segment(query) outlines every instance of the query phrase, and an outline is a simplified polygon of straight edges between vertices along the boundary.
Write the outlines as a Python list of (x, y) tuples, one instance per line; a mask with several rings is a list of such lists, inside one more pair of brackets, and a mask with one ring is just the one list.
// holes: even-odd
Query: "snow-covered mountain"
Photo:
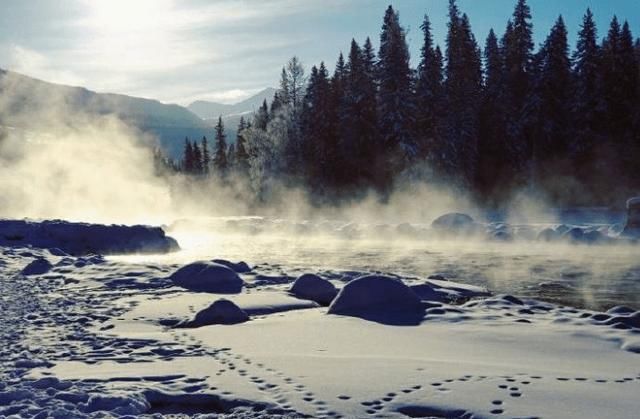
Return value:
[(186, 107), (196, 115), (205, 120), (216, 120), (219, 116), (226, 117), (242, 114), (252, 113), (260, 107), (265, 99), (270, 103), (275, 93), (276, 89), (269, 87), (262, 90), (256, 94), (240, 102), (233, 104), (223, 104), (215, 102), (197, 100)]
[(26, 130), (46, 130), (53, 118), (58, 121), (71, 122), (80, 114), (115, 115), (129, 124), (145, 132), (155, 135), (166, 152), (174, 157), (180, 157), (185, 137), (199, 140), (203, 136), (212, 134), (210, 126), (186, 108), (175, 104), (165, 104), (155, 100), (134, 97), (118, 94), (99, 93), (83, 88), (50, 83), (10, 71), (0, 70), (0, 120), (2, 124)]

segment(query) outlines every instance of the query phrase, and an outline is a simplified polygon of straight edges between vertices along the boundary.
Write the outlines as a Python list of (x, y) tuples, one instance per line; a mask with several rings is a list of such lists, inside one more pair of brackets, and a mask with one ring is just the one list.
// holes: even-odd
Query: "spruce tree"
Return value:
[(507, 124), (506, 137), (511, 149), (511, 156), (510, 160), (513, 164), (514, 175), (518, 173), (528, 175), (528, 171), (523, 171), (528, 168), (527, 161), (532, 152), (531, 145), (531, 136), (529, 131), (531, 127), (531, 110), (528, 102), (532, 88), (532, 77), (531, 73), (533, 61), (533, 50), (532, 29), (530, 8), (525, 0), (518, 0), (512, 18), (509, 22), (503, 40), (503, 47), (505, 71), (505, 90), (504, 99), (506, 106), (506, 118)]
[(569, 139), (572, 135), (571, 107), (572, 95), (572, 77), (566, 26), (561, 15), (557, 20), (539, 53), (540, 63), (540, 72), (535, 81), (536, 95), (540, 99), (536, 117), (536, 136), (532, 145), (533, 154), (531, 158), (535, 159), (532, 163), (534, 170), (533, 175), (540, 179), (551, 178), (560, 174), (571, 175), (572, 171), (567, 162), (569, 151)]
[(193, 168), (192, 170), (193, 174), (199, 175), (202, 174), (203, 170), (202, 163), (202, 153), (196, 141), (195, 140), (192, 144), (193, 156)]
[(504, 65), (502, 53), (495, 32), (491, 29), (485, 43), (484, 54), (484, 83), (479, 113), (478, 161), (477, 188), (484, 201), (488, 203), (495, 199), (501, 199), (497, 195), (501, 189), (508, 187), (508, 182), (504, 175), (508, 173), (506, 165), (510, 158), (509, 149), (505, 139), (505, 109), (503, 101), (504, 89)]
[(223, 176), (226, 175), (228, 169), (227, 150), (226, 135), (224, 129), (224, 125), (220, 116), (217, 123), (215, 127), (215, 152), (213, 162), (215, 168), (219, 175)]
[(194, 159), (193, 148), (190, 140), (186, 136), (185, 141), (183, 156), (182, 168), (183, 172), (188, 174), (192, 174), (194, 169)]
[(245, 122), (244, 117), (241, 117), (239, 123), (237, 130), (237, 134), (235, 154), (235, 162), (237, 171), (243, 176), (247, 176), (249, 169), (249, 154), (248, 154), (245, 136), (245, 130), (248, 129), (247, 125)]
[(204, 135), (201, 141), (202, 164), (202, 173), (206, 175), (207, 174), (209, 173), (209, 169), (211, 160), (210, 155), (208, 144), (208, 140), (207, 139)]
[(389, 158), (388, 166), (392, 172), (397, 172), (409, 166), (415, 159), (418, 154), (418, 150), (412, 130), (414, 126), (415, 108), (413, 104), (413, 84), (412, 71), (409, 66), (409, 54), (405, 31), (400, 24), (398, 14), (390, 5), (385, 13), (380, 40), (380, 44), (378, 56), (378, 108), (379, 126), (385, 151)]
[(255, 128), (262, 130), (266, 130), (269, 119), (269, 108), (266, 99), (265, 99), (255, 115), (254, 122)]
[(441, 53), (434, 48), (429, 17), (425, 15), (421, 28), (423, 32), (423, 45), (421, 51), (421, 59), (417, 71), (417, 78), (415, 91), (417, 116), (416, 121), (416, 133), (420, 155), (423, 159), (430, 154), (434, 158), (435, 147), (441, 140), (443, 99), (443, 70)]
[(447, 105), (446, 132), (446, 139), (443, 144), (443, 149), (435, 163), (437, 168), (463, 184), (469, 184), (475, 180), (477, 164), (478, 126), (477, 118), (481, 87), (481, 66), (479, 49), (471, 30), (467, 14), (460, 15), (455, 0), (450, 0), (447, 42), (447, 62), (445, 88)]

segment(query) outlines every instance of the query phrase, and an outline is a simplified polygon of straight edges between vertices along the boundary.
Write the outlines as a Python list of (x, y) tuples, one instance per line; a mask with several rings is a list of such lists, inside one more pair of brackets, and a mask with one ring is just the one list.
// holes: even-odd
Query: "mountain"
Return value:
[(51, 121), (69, 123), (80, 120), (82, 115), (114, 115), (128, 124), (157, 137), (162, 147), (170, 156), (180, 159), (185, 137), (198, 140), (207, 135), (212, 135), (211, 126), (187, 109), (179, 105), (162, 103), (156, 100), (140, 98), (117, 94), (97, 93), (82, 87), (73, 87), (46, 82), (17, 73), (0, 69), (0, 124), (27, 130), (45, 130)]
[(270, 104), (276, 90), (275, 88), (268, 87), (247, 99), (234, 104), (223, 104), (215, 102), (205, 101), (195, 101), (186, 108), (204, 120), (216, 120), (220, 116), (225, 117), (243, 114), (252, 113), (258, 109), (262, 104), (265, 99)]

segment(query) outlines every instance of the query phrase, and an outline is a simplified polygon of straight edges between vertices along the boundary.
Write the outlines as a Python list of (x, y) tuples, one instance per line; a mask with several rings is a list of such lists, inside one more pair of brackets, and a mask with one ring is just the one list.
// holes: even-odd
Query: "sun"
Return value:
[(89, 8), (89, 20), (94, 28), (102, 32), (106, 35), (118, 37), (126, 37), (147, 32), (147, 31), (161, 28), (170, 12), (172, 2), (168, 0), (94, 0), (86, 2)]

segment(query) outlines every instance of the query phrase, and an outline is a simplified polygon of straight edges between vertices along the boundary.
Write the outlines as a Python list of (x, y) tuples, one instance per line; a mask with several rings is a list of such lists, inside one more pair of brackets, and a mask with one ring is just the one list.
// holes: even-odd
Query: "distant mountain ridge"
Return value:
[(244, 100), (234, 104), (225, 104), (209, 101), (198, 100), (191, 103), (186, 108), (204, 120), (217, 120), (218, 116), (226, 117), (239, 115), (243, 114), (252, 113), (258, 109), (262, 104), (265, 99), (269, 104), (277, 90), (273, 88), (269, 87), (264, 89), (252, 96)]
[(204, 136), (213, 136), (211, 126), (183, 106), (172, 104), (165, 104), (156, 100), (109, 93), (98, 93), (82, 87), (67, 86), (48, 82), (10, 71), (0, 69), (0, 124), (15, 127), (19, 129), (37, 131), (46, 130), (51, 121), (72, 123), (80, 120), (79, 115), (114, 115), (128, 124), (142, 131), (153, 135), (158, 138), (160, 144), (167, 154), (176, 159), (181, 159), (185, 136), (198, 141)]

